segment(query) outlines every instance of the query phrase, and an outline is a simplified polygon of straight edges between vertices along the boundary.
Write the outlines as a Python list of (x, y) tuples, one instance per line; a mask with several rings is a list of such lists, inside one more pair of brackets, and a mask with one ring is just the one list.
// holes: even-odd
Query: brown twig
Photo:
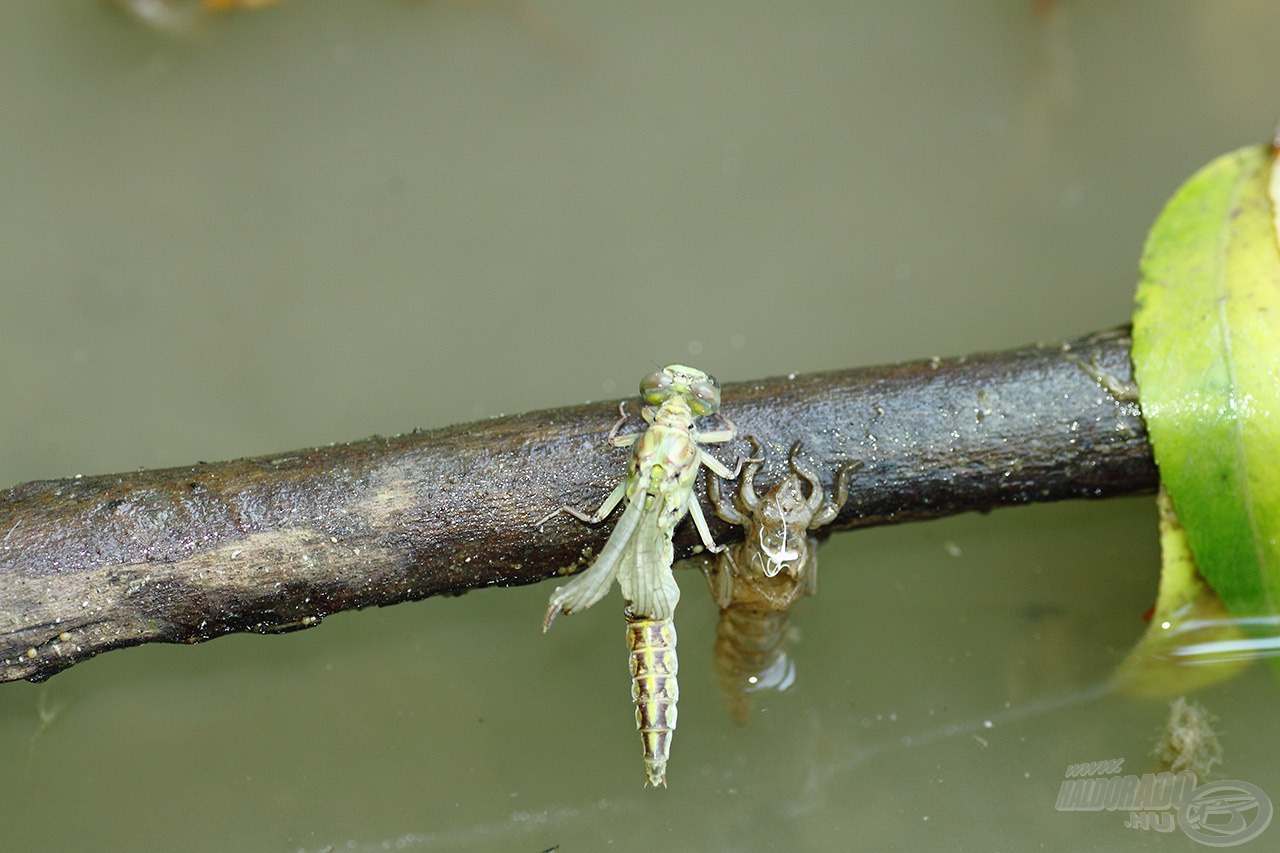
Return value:
[[(0, 681), (44, 678), (103, 651), (150, 642), (198, 642), (236, 631), (277, 631), (309, 626), (337, 611), (538, 581), (585, 561), (604, 544), (610, 525), (588, 526), (562, 515), (538, 530), (534, 521), (561, 503), (593, 509), (624, 473), (625, 451), (605, 447), (603, 437), (616, 418), (617, 404), (604, 402), (264, 457), (170, 469), (27, 483), (0, 493)], [(850, 499), (830, 530), (914, 520), (1017, 503), (1106, 496), (1154, 489), (1157, 476), (1137, 405), (1113, 397), (1080, 364), (1092, 364), (1126, 382), (1131, 377), (1127, 329), (1070, 342), (996, 353), (726, 385), (723, 412), (737, 423), (740, 439), (715, 451), (724, 459), (747, 450), (743, 437), (754, 434), (770, 452), (757, 483), (762, 490), (782, 476), (788, 449), (796, 440), (826, 482), (854, 459), (862, 463), (850, 480)], [(687, 554), (694, 537), (685, 524), (675, 542)], [(713, 532), (729, 541), (734, 529), (718, 524)]]

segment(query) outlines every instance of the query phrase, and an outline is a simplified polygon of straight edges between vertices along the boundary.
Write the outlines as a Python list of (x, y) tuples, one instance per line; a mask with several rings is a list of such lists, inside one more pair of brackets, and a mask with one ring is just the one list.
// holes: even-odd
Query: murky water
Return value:
[[(0, 5), (0, 256), (3, 260), (0, 483), (249, 455), (629, 393), (652, 364), (686, 360), (729, 380), (1005, 347), (1087, 333), (1126, 321), (1144, 231), (1179, 182), (1217, 153), (1269, 137), (1278, 102), (1280, 15), (1269, 2), (861, 4), (653, 4), (624, 8), (552, 2), (294, 2), (216, 22), (186, 39), (153, 34), (97, 2)], [(1148, 770), (1167, 705), (1108, 694), (1100, 686), (1142, 631), (1158, 571), (1152, 499), (1018, 509), (836, 537), (822, 552), (822, 594), (797, 606), (796, 688), (760, 699), (749, 727), (732, 726), (710, 666), (715, 609), (695, 573), (680, 578), (681, 704), (667, 791), (645, 790), (627, 683), (621, 603), (603, 604), (538, 636), (547, 585), (335, 616), (312, 632), (110, 653), (38, 685), (0, 685), (0, 848), (19, 850), (445, 850), (752, 849), (1051, 850), (1200, 849), (1187, 837), (1125, 830), (1120, 813), (1057, 813), (1054, 806), (1067, 764), (1124, 757), (1127, 773)], [(1260, 667), (1196, 696), (1220, 719), (1226, 778), (1246, 779), (1279, 798), (1272, 673)]]

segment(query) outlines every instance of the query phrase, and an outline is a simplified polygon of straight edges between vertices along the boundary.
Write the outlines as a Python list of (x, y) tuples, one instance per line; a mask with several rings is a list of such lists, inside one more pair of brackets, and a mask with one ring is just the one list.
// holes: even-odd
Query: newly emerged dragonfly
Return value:
[(626, 475), (593, 515), (564, 506), (539, 521), (540, 525), (562, 511), (592, 525), (605, 519), (625, 497), (627, 505), (604, 549), (591, 567), (554, 591), (543, 625), (545, 632), (559, 613), (577, 613), (603, 598), (616, 578), (627, 603), (628, 635), (637, 725), (643, 736), (648, 785), (664, 786), (671, 734), (676, 725), (677, 669), (673, 615), (681, 593), (672, 573), (674, 528), (689, 513), (706, 548), (714, 554), (724, 550), (714, 542), (693, 490), (701, 464), (720, 477), (734, 479), (742, 463), (733, 471), (702, 450), (701, 445), (731, 441), (737, 430), (726, 418), (724, 428), (702, 432), (694, 427), (695, 419), (717, 413), (720, 405), (720, 388), (717, 380), (700, 370), (673, 364), (644, 378), (639, 389), (646, 404), (641, 413), (648, 426), (642, 433), (617, 434), (627, 416), (621, 404), (622, 418), (613, 427), (607, 440), (616, 447), (632, 446)]
[[(731, 502), (725, 499), (718, 480), (709, 481), (709, 491), (718, 515), (724, 520), (744, 527), (744, 539), (705, 563), (703, 570), (720, 611), (714, 651), (715, 669), (735, 722), (747, 723), (754, 692), (766, 689), (784, 689), (794, 681), (794, 665), (784, 650), (790, 605), (817, 592), (817, 545), (809, 539), (808, 532), (832, 521), (848, 498), (848, 477), (855, 466), (844, 467), (837, 476), (835, 500), (827, 498), (817, 473), (799, 458), (800, 442), (794, 444), (789, 455), (790, 474), (761, 497), (753, 485), (760, 463), (754, 459), (747, 465), (739, 490)], [(754, 457), (761, 457), (762, 447), (751, 437)], [(803, 483), (809, 483), (810, 495), (804, 496)]]

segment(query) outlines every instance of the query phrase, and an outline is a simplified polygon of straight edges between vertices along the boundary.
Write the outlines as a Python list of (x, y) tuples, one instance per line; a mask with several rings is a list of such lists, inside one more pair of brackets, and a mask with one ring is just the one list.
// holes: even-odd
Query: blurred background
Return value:
[[(296, 0), (159, 31), (103, 1), (0, 4), (0, 484), (238, 457), (628, 395), (652, 365), (686, 361), (730, 381), (1050, 342), (1127, 323), (1144, 232), (1178, 184), (1219, 153), (1268, 139), (1280, 111), (1280, 12), (1267, 0), (740, 4)], [(798, 686), (763, 700), (747, 728), (732, 725), (710, 668), (715, 609), (697, 573), (681, 572), (681, 713), (665, 792), (646, 790), (629, 699), (620, 598), (538, 633), (550, 584), (338, 615), (311, 632), (114, 652), (39, 684), (0, 685), (0, 848), (18, 850), (428, 850), (765, 849), (1197, 850), (1186, 836), (1127, 831), (1122, 814), (1054, 811), (1066, 764), (1125, 757), (1125, 772), (1146, 772), (1167, 705), (1105, 693), (1106, 676), (1144, 629), (1159, 570), (1153, 498), (1031, 507), (834, 537), (822, 552), (822, 594), (796, 606)], [(1279, 798), (1272, 675), (1260, 668), (1197, 696), (1222, 720), (1226, 777), (1250, 781)]]

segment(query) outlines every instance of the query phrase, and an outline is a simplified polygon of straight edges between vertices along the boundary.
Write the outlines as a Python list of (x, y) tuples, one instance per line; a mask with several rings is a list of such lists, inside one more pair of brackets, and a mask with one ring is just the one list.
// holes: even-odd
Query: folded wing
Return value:
[(635, 616), (656, 620), (671, 619), (679, 599), (680, 591), (672, 572), (673, 552), (670, 527), (677, 523), (680, 515), (673, 520), (663, 518), (664, 502), (660, 496), (650, 496), (628, 549), (631, 559), (623, 558), (618, 577), (622, 592)]
[(603, 550), (593, 565), (566, 584), (557, 588), (551, 597), (550, 604), (543, 623), (544, 633), (560, 613), (573, 614), (589, 607), (601, 599), (608, 591), (621, 566), (626, 562), (633, 547), (633, 541), (645, 511), (648, 477), (643, 475)]

